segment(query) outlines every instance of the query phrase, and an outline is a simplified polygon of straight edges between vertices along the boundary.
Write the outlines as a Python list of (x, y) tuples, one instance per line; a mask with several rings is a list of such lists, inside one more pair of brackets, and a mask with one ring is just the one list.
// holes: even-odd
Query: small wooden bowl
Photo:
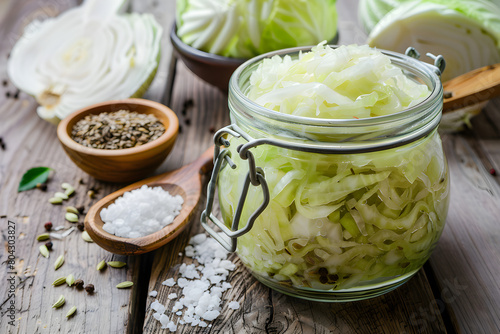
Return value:
[[(57, 129), (57, 135), (66, 153), (75, 164), (84, 171), (99, 180), (122, 183), (135, 181), (150, 175), (165, 159), (170, 152), (175, 142), (178, 132), (179, 125), (177, 116), (171, 109), (159, 103), (143, 99), (125, 99), (95, 104), (75, 112), (60, 122)], [(155, 115), (165, 125), (165, 133), (157, 139), (146, 144), (132, 148), (112, 150), (89, 148), (75, 142), (71, 137), (71, 131), (76, 122), (90, 114), (98, 114), (104, 112), (114, 112), (119, 110), (126, 110)]]

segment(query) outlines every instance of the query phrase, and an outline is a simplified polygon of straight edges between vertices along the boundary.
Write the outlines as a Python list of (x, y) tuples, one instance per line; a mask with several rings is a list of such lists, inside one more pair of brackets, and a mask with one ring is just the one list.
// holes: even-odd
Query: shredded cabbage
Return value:
[(307, 53), (299, 55), (298, 59), (292, 60), (290, 56), (281, 57), (277, 56), (264, 60), (258, 68), (252, 73), (250, 81), (251, 87), (247, 96), (257, 103), (269, 109), (283, 113), (306, 117), (337, 119), (374, 117), (398, 112), (419, 103), (429, 95), (427, 86), (416, 83), (403, 74), (401, 69), (391, 64), (390, 58), (378, 51), (367, 46), (342, 46), (334, 50), (323, 42)]
[[(238, 253), (243, 262), (259, 277), (288, 286), (321, 290), (341, 290), (386, 281), (392, 278), (413, 273), (427, 260), (442, 232), (447, 212), (449, 194), (447, 168), (439, 136), (435, 130), (431, 135), (405, 146), (364, 154), (325, 154), (301, 152), (269, 145), (262, 145), (251, 149), (257, 165), (263, 169), (270, 191), (270, 204), (258, 218), (250, 231), (238, 239)], [(343, 61), (333, 61), (323, 53), (335, 51), (320, 45), (297, 61), (286, 58), (280, 61), (276, 58), (264, 62), (255, 73), (248, 96), (254, 99), (270, 94), (284, 86), (289, 87), (296, 85), (308, 74), (312, 77), (321, 73), (340, 73), (347, 68), (350, 74), (348, 84), (358, 88), (358, 94), (363, 95), (375, 87), (383, 86), (383, 81), (371, 81), (376, 77), (384, 78), (384, 71), (396, 72), (393, 66), (379, 59), (384, 56), (365, 47), (340, 47), (338, 52)], [(231, 158), (237, 166), (236, 171), (224, 166), (219, 176), (219, 200), (224, 221), (230, 226), (242, 191), (244, 179), (240, 176), (248, 173), (248, 162), (241, 160), (235, 149), (246, 140), (233, 137), (230, 141)], [(298, 89), (279, 96), (284, 101), (301, 99), (308, 100), (309, 111), (304, 106), (300, 115), (325, 116), (327, 112), (317, 113), (318, 98), (314, 89), (297, 99)], [(260, 187), (250, 187), (241, 218), (240, 229), (248, 221), (249, 217), (262, 201), (263, 197)], [(404, 105), (411, 104), (408, 93), (397, 84), (389, 88), (394, 94), (385, 98), (405, 101)], [(376, 108), (376, 115), (394, 112), (401, 108), (391, 106)], [(350, 106), (358, 99), (339, 88), (336, 93), (353, 100)], [(413, 91), (422, 89), (414, 81), (403, 87)], [(265, 78), (268, 89), (263, 95), (254, 94), (261, 89)], [(365, 66), (362, 60), (371, 59), (376, 66)], [(425, 95), (423, 89), (416, 95), (419, 100)], [(258, 72), (264, 69), (268, 71), (267, 78)], [(275, 109), (293, 112), (294, 107)], [(260, 136), (248, 128), (249, 136)], [(352, 109), (355, 114), (367, 106)], [(343, 113), (335, 112), (330, 115), (344, 117)], [(357, 63), (362, 74), (356, 73)], [(292, 77), (298, 81), (291, 84)]]
[(291, 47), (316, 44), (323, 40), (332, 40), (336, 34), (337, 15), (336, 8), (336, 0), (186, 0), (177, 0), (177, 8), (176, 17), (178, 29), (177, 34), (183, 42), (204, 51), (229, 57), (240, 58), (248, 58), (271, 51)]

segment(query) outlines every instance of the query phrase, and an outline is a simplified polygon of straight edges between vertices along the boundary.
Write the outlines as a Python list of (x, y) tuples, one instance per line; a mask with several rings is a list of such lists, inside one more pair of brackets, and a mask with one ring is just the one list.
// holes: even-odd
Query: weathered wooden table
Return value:
[[(89, 208), (97, 199), (125, 185), (98, 182), (75, 167), (65, 154), (58, 142), (55, 127), (39, 119), (35, 112), (36, 102), (8, 83), (0, 86), (0, 135), (5, 143), (5, 150), (0, 150), (0, 232), (5, 245), (0, 252), (0, 333), (116, 333), (161, 332), (160, 323), (153, 318), (149, 306), (154, 299), (146, 296), (149, 291), (158, 289), (160, 302), (167, 303), (167, 294), (177, 292), (178, 286), (170, 288), (160, 283), (167, 278), (176, 276), (181, 262), (187, 260), (178, 255), (186, 245), (190, 235), (201, 232), (198, 212), (189, 228), (170, 244), (150, 254), (129, 258), (108, 253), (96, 245), (83, 242), (78, 230), (61, 241), (54, 241), (54, 249), (49, 260), (40, 256), (36, 236), (44, 231), (43, 224), (48, 221), (65, 226), (62, 207), (49, 205), (47, 200), (63, 181), (77, 185), (76, 194), (67, 204)], [(273, 333), (500, 333), (500, 177), (490, 174), (490, 169), (500, 170), (500, 100), (496, 99), (472, 122), (472, 129), (462, 133), (444, 135), (443, 139), (450, 169), (452, 188), (449, 215), (443, 235), (431, 259), (420, 272), (405, 285), (381, 297), (359, 302), (330, 304), (310, 302), (292, 298), (272, 291), (255, 280), (233, 254), (232, 259), (238, 266), (228, 280), (235, 286), (224, 294), (224, 299), (240, 301), (241, 308), (233, 311), (225, 305), (220, 317), (213, 322), (211, 329), (179, 325), (178, 332)], [(145, 98), (165, 102), (178, 114), (182, 129), (173, 152), (156, 173), (172, 170), (192, 161), (211, 144), (212, 131), (229, 123), (226, 95), (198, 79), (179, 62), (175, 71), (171, 66), (172, 55), (168, 32), (173, 22), (174, 0), (134, 0), (130, 6), (134, 11), (152, 12), (165, 28), (162, 59), (157, 76)], [(6, 80), (6, 61), (9, 52), (25, 25), (33, 19), (49, 17), (77, 4), (77, 0), (1, 0), (0, 8), (0, 81)], [(340, 43), (363, 43), (366, 37), (356, 21), (357, 0), (338, 0)], [(48, 166), (56, 171), (49, 183), (47, 192), (36, 190), (17, 193), (17, 186), (21, 176), (29, 167)], [(51, 284), (55, 278), (70, 273), (96, 286), (96, 293), (91, 295), (64, 287), (53, 288)], [(128, 262), (126, 269), (109, 268), (103, 272), (96, 271), (96, 264), (103, 259)], [(8, 236), (15, 229), (15, 267), (9, 268)], [(65, 294), (68, 301), (65, 309), (56, 311), (50, 307), (60, 294)], [(53, 271), (53, 261), (60, 253), (65, 255), (66, 263), (58, 272)], [(117, 290), (115, 284), (129, 279), (135, 283), (133, 289)], [(63, 317), (70, 305), (78, 305), (78, 314), (69, 320)], [(90, 199), (85, 192), (92, 187), (100, 189), (96, 199)], [(182, 113), (184, 101), (194, 100), (194, 105)], [(15, 321), (10, 325), (10, 305), (14, 305)]]

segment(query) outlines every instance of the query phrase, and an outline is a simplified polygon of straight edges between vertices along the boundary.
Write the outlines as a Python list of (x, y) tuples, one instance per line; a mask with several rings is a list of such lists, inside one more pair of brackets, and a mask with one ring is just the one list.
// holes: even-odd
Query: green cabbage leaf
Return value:
[[(369, 33), (368, 44), (373, 47), (404, 53), (407, 48), (411, 46), (415, 48), (423, 55), (430, 53), (443, 56), (446, 61), (446, 67), (441, 79), (445, 81), (475, 69), (500, 62), (500, 0), (361, 0), (359, 8), (359, 19)], [(469, 119), (480, 111), (484, 104), (460, 109), (443, 115), (441, 130), (454, 131), (462, 129), (465, 124), (469, 124)], [(432, 59), (423, 56), (422, 60), (432, 63)]]
[(330, 40), (335, 37), (337, 30), (337, 21), (336, 0), (215, 0), (178, 0), (176, 13), (177, 33), (183, 42), (203, 51), (229, 57), (240, 58), (248, 58), (271, 51), (286, 48), (307, 45), (314, 45), (324, 40)]

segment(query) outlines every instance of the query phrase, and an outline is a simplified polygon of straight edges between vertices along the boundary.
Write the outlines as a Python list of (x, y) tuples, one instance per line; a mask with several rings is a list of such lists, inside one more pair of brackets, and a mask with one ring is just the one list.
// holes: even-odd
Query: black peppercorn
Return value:
[(51, 241), (49, 241), (45, 243), (45, 247), (46, 246), (48, 250), (52, 250), (53, 244)]
[(93, 293), (95, 289), (93, 284), (87, 284), (89, 285), (85, 286), (85, 291), (86, 289), (87, 293), (91, 294)]
[(75, 282), (75, 286), (78, 290), (82, 290), (84, 287), (84, 281), (80, 279), (77, 279)]
[(85, 229), (84, 224), (83, 222), (79, 222), (77, 225), (77, 228), (81, 231), (83, 232)]

